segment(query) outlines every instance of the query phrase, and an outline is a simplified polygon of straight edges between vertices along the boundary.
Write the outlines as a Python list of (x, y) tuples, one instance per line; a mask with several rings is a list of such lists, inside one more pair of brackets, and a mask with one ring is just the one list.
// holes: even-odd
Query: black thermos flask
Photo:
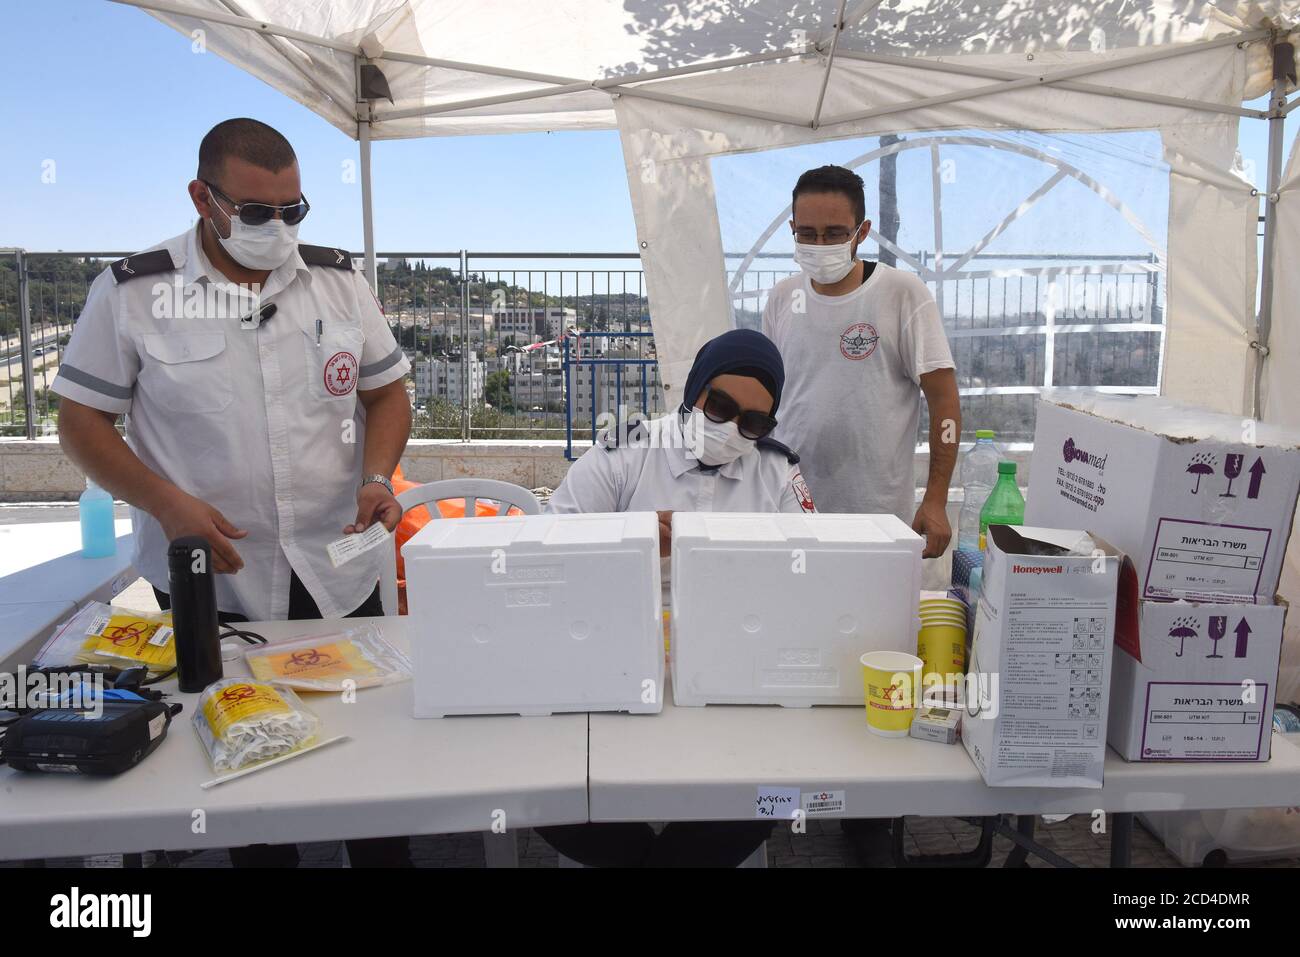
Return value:
[(184, 693), (199, 692), (223, 677), (214, 582), (210, 544), (202, 536), (187, 536), (172, 541), (168, 550), (169, 589), (173, 622), (179, 690)]

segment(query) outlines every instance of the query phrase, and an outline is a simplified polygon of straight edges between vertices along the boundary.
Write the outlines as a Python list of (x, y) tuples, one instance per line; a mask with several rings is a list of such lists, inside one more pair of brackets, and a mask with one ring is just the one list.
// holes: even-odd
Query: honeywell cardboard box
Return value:
[(1108, 733), (1109, 744), (1129, 761), (1267, 761), (1286, 604), (1206, 604), (1179, 602), (1142, 602), (1138, 632), (1117, 638), (1113, 670)]
[(1142, 599), (1268, 603), (1275, 592), (1300, 487), (1300, 433), (1232, 416), (1203, 411), (1159, 397), (1128, 397), (1086, 393), (1054, 394), (1039, 403), (1024, 521), (1037, 526), (1090, 529), (1129, 555), (1136, 564)]
[(1100, 788), (1103, 783), (1112, 647), (1116, 631), (1136, 628), (1137, 582), (1132, 563), (1112, 545), (1083, 531), (997, 525), (988, 529), (982, 592), (978, 603), (961, 727), (962, 742), (989, 786)]

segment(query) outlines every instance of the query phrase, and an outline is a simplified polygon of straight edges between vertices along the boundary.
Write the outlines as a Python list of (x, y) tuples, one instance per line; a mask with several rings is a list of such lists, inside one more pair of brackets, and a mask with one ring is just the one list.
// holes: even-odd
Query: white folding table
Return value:
[[(133, 769), (114, 777), (24, 773), (0, 766), (0, 859), (20, 859), (392, 836), (496, 830), (587, 821), (587, 715), (469, 717), (417, 720), (412, 717), (411, 683), (357, 691), (354, 704), (335, 694), (310, 694), (306, 701), (322, 720), (322, 738), (345, 734), (348, 740), (205, 791), (199, 785), (215, 776), (191, 723), (197, 695), (178, 695), (173, 679), (158, 686), (184, 705), (161, 747)], [(376, 621), (395, 646), (408, 647), (405, 617), (338, 621), (277, 621), (240, 625), (272, 640)], [(225, 663), (226, 675), (247, 675), (243, 660)]]
[(137, 578), (132, 562), (133, 540), (129, 519), (116, 520), (117, 552), (108, 558), (86, 559), (80, 556), (81, 543), (79, 522), (61, 522), (0, 525), (0, 606), (6, 627), (0, 629), (0, 668), (28, 661), (64, 614), (47, 617), (41, 609), (56, 609), (71, 604), (73, 610), (88, 601), (108, 601)]
[(898, 818), (911, 815), (947, 817), (1107, 812), (1113, 849), (1118, 844), (1118, 863), (1125, 863), (1127, 837), (1134, 812), (1292, 806), (1300, 799), (1300, 748), (1284, 736), (1274, 735), (1271, 761), (1260, 763), (1130, 763), (1108, 750), (1102, 789), (987, 787), (963, 747), (908, 739), (885, 739), (867, 731), (864, 708), (843, 707), (786, 708), (759, 706), (676, 707), (669, 688), (663, 712), (658, 715), (592, 714), (590, 718), (590, 813), (593, 822), (735, 820), (754, 819), (759, 789), (789, 788), (804, 794), (844, 791), (844, 818)]

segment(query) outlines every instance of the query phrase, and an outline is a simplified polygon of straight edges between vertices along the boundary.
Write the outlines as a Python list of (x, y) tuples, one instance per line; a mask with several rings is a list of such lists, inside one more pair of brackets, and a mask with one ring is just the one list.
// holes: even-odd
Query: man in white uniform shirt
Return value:
[[(231, 119), (212, 128), (199, 147), (198, 175), (187, 188), (200, 222), (180, 236), (112, 264), (92, 284), (52, 388), (61, 396), (60, 441), (70, 459), (100, 486), (132, 506), (136, 568), (154, 587), (162, 607), (169, 608), (167, 550), (171, 539), (200, 535), (211, 545), (218, 608), (224, 620), (308, 619), (382, 614), (378, 585), (382, 551), (376, 548), (335, 569), (326, 552), (327, 543), (381, 521), (391, 532), (401, 515), (389, 481), (408, 439), (411, 416), (403, 379), (410, 367), (364, 279), (343, 250), (297, 244), (297, 228), (307, 211), (294, 150), (279, 132), (253, 119)], [(402, 841), (349, 845), (356, 863), (364, 847), (389, 851), (384, 864), (404, 855)], [(247, 863), (296, 863), (296, 849), (248, 855)], [(118, 414), (125, 414), (126, 440), (114, 428)]]
[[(858, 246), (869, 234), (862, 179), (845, 167), (827, 166), (804, 173), (794, 188), (791, 226), (796, 240), (795, 258), (803, 272), (778, 283), (769, 294), (761, 326), (781, 351), (787, 376), (781, 423), (773, 435), (799, 451), (802, 467), (822, 512), (893, 513), (926, 537), (924, 557), (942, 555), (952, 536), (945, 509), (961, 431), (959, 398), (954, 365), (935, 301), (922, 281), (914, 274), (855, 258)], [(930, 467), (921, 505), (915, 503), (914, 457), (923, 393), (930, 408)]]
[[(381, 551), (374, 549), (335, 570), (326, 552), (327, 543), (379, 520), (391, 529), (401, 515), (388, 483), (410, 434), (410, 407), (402, 380), (409, 366), (361, 273), (343, 251), (296, 244), (297, 225), (306, 214), (295, 155), (280, 133), (252, 119), (219, 123), (200, 145), (199, 175), (188, 187), (201, 222), (151, 250), (115, 263), (93, 282), (52, 389), (61, 396), (60, 439), (71, 460), (106, 490), (132, 505), (136, 567), (159, 591), (168, 588), (166, 544), (183, 535), (201, 535), (211, 544), (220, 612), (250, 619), (342, 617), (367, 604), (378, 586)], [(119, 413), (126, 416), (125, 442), (113, 425)]]

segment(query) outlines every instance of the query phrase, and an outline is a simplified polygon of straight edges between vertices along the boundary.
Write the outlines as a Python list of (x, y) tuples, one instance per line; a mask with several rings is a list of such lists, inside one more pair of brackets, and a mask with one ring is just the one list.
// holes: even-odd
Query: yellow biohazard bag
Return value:
[(254, 678), (307, 691), (335, 692), (390, 684), (409, 679), (413, 670), (407, 657), (385, 640), (377, 625), (365, 625), (317, 636), (303, 637), (261, 645), (245, 652), (244, 657)]
[(176, 667), (175, 643), (170, 612), (141, 612), (93, 601), (77, 611), (57, 628), (38, 654), (35, 663), (42, 667), (75, 664), (111, 664), (120, 668), (145, 665), (151, 674), (162, 674)]
[(240, 678), (225, 678), (214, 683), (202, 692), (192, 718), (197, 733), (207, 752), (213, 769), (219, 773), (235, 771), (259, 762), (283, 756), (311, 745), (316, 739), (320, 722), (291, 689), (252, 679)]

